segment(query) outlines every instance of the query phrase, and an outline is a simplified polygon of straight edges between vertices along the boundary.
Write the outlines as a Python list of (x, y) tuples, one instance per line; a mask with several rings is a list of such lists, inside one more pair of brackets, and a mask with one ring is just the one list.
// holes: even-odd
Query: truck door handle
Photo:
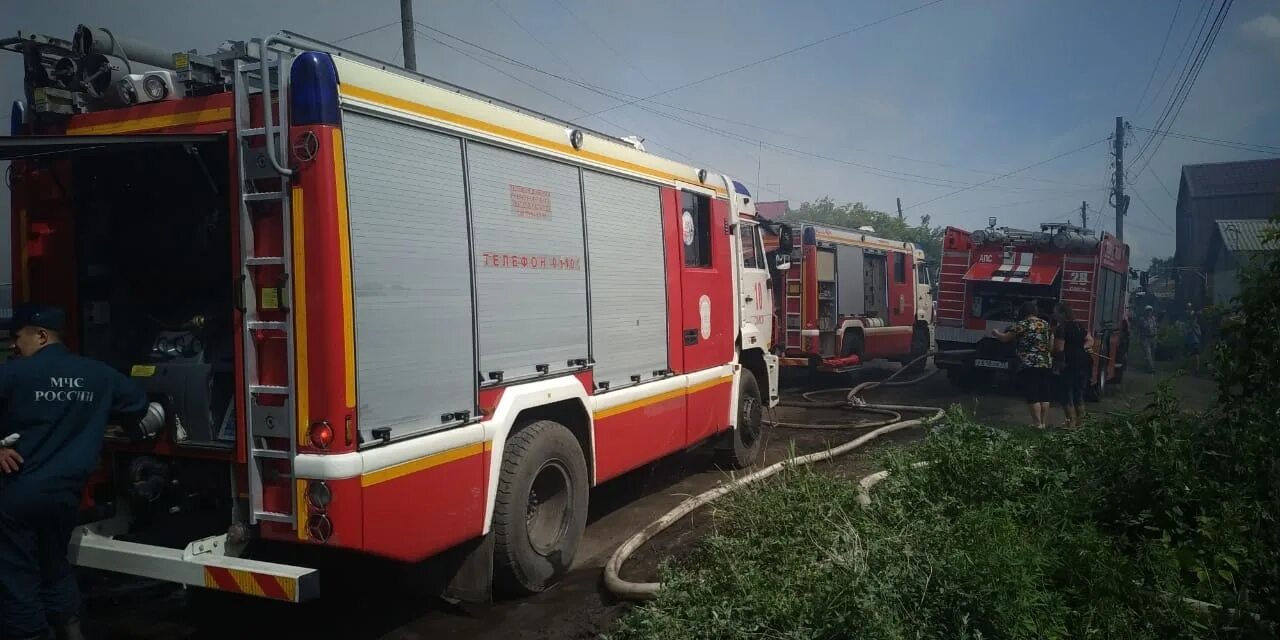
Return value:
[(754, 301), (754, 298), (751, 296), (749, 295), (745, 297), (745, 302), (747, 302), (749, 303)]
[(686, 329), (683, 333), (683, 341), (685, 346), (690, 346), (695, 345), (698, 341), (698, 329)]

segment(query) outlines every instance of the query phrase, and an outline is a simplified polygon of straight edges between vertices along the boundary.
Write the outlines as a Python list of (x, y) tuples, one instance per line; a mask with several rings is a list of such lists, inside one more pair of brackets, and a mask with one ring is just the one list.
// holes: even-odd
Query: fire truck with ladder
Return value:
[(790, 232), (791, 264), (796, 268), (774, 271), (777, 344), (781, 365), (814, 372), (839, 374), (855, 372), (872, 359), (885, 359), (908, 363), (929, 351), (933, 316), (932, 286), (924, 252), (911, 243), (874, 237), (869, 229), (854, 230), (803, 222), (778, 233)]
[(1015, 377), (1020, 366), (1013, 343), (1002, 343), (991, 336), (993, 330), (1005, 330), (1016, 321), (1019, 308), (1027, 301), (1037, 302), (1043, 318), (1051, 318), (1057, 302), (1068, 304), (1074, 316), (1095, 338), (1090, 389), (1095, 398), (1104, 393), (1107, 385), (1122, 381), (1129, 338), (1127, 295), (1129, 247), (1110, 233), (1097, 233), (1070, 224), (1044, 223), (1038, 232), (996, 226), (993, 218), (989, 228), (971, 232), (950, 226), (945, 230), (939, 279), (935, 363), (958, 386), (969, 389), (1002, 376)]
[(708, 442), (730, 467), (751, 465), (761, 449), (761, 409), (777, 404), (777, 357), (771, 353), (770, 269), (786, 269), (786, 255), (768, 263), (750, 192), (738, 181), (648, 154), (639, 140), (602, 134), (294, 33), (227, 43), (213, 53), (169, 52), (82, 24), (71, 40), (25, 32), (0, 44), (25, 59), (26, 99), (14, 104), (11, 137), (0, 138), (0, 159), (10, 160), (15, 300), (59, 305), (69, 311), (68, 345), (129, 373), (153, 401), (148, 419), (110, 428), (70, 551), (75, 565), (292, 602), (317, 597), (320, 575), (314, 567), (254, 558), (258, 542), (340, 549), (412, 563), (449, 554), (457, 559), (446, 592), (462, 600), (546, 590), (568, 571), (584, 532), (590, 488), (668, 454)]

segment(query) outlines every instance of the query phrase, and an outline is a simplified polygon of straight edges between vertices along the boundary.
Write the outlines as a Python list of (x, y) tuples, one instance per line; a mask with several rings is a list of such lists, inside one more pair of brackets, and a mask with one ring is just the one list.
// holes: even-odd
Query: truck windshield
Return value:
[(1018, 320), (1021, 307), (1029, 300), (1037, 303), (1041, 317), (1047, 318), (1051, 316), (1057, 297), (1052, 287), (1019, 286), (1014, 284), (984, 283), (975, 292), (969, 312), (972, 317), (988, 320), (1013, 322)]

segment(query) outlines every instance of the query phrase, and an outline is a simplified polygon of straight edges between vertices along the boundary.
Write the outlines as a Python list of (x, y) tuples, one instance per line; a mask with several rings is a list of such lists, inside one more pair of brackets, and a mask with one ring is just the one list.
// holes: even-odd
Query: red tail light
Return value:
[(324, 450), (329, 448), (333, 441), (335, 434), (330, 424), (326, 421), (319, 421), (310, 425), (309, 429), (308, 438), (312, 446), (318, 449)]

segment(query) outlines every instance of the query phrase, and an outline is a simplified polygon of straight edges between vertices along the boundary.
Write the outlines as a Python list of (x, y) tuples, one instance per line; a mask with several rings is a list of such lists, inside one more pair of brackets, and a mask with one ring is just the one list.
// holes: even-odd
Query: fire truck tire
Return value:
[(756, 463), (762, 450), (763, 408), (759, 386), (754, 374), (744, 367), (740, 372), (738, 400), (738, 426), (725, 433), (723, 443), (717, 450), (717, 462), (722, 466), (739, 469), (748, 467)]
[(911, 344), (910, 356), (902, 362), (904, 366), (912, 362), (916, 363), (909, 367), (911, 371), (916, 372), (923, 371), (927, 365), (927, 358), (920, 358), (929, 351), (930, 345), (930, 335), (928, 327), (916, 326), (913, 332)]
[(505, 443), (493, 516), (495, 585), (502, 591), (514, 595), (526, 595), (541, 592), (552, 586), (566, 574), (576, 555), (586, 525), (588, 500), (588, 471), (582, 450), (575, 436), (562, 424), (548, 420), (539, 420), (514, 433)]

